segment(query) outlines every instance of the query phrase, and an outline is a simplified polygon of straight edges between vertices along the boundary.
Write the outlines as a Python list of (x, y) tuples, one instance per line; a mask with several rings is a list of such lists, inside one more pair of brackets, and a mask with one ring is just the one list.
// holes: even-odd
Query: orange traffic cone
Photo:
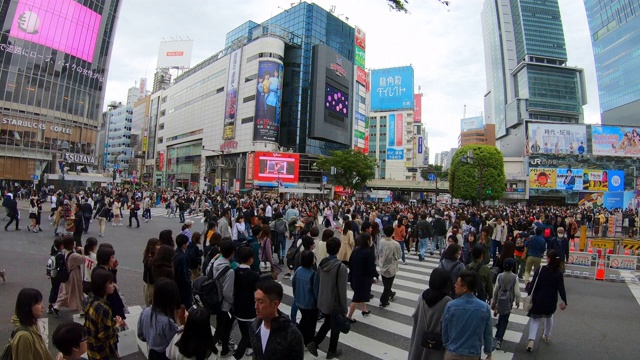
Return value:
[(625, 249), (624, 255), (626, 256), (630, 256), (630, 251), (629, 249)]
[(600, 257), (600, 261), (599, 261), (595, 277), (595, 280), (598, 280), (605, 281), (605, 271), (604, 260), (604, 256), (601, 255)]
[(591, 243), (591, 241), (589, 241), (588, 244), (588, 251), (586, 252), (590, 253), (593, 253), (593, 249)]

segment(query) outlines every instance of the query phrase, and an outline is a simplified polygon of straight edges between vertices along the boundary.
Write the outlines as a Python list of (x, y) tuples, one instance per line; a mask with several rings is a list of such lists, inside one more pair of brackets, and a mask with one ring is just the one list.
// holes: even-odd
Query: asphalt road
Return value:
[[(521, 310), (515, 312), (520, 320), (509, 325), (513, 342), (503, 351), (494, 351), (494, 359), (631, 359), (637, 357), (636, 338), (640, 321), (640, 285), (567, 278), (568, 310), (557, 312), (550, 344), (537, 343), (534, 353), (526, 353), (525, 349), (528, 337), (528, 326)], [(407, 330), (412, 326), (410, 316), (416, 300), (427, 283), (426, 279), (432, 268), (437, 266), (437, 261), (420, 263), (412, 259), (408, 266), (402, 266), (395, 289), (406, 294), (387, 309), (379, 309), (377, 298), (370, 302), (373, 315), (366, 318), (358, 317), (359, 323), (354, 325), (352, 335), (341, 337), (342, 359), (399, 359), (405, 357), (409, 341)], [(23, 287), (33, 287), (41, 290), (46, 300), (50, 286), (45, 274), (45, 267), (54, 233), (45, 219), (42, 233), (26, 233), (26, 223), (20, 225), (23, 230), (18, 232), (0, 230), (0, 267), (7, 270), (7, 283), (0, 283), (0, 343), (4, 345), (12, 328), (10, 322), (17, 294)], [(148, 238), (157, 237), (162, 229), (172, 229), (175, 236), (180, 230), (179, 219), (156, 216), (150, 223), (141, 223), (140, 229), (129, 229), (125, 226), (119, 227), (107, 226), (105, 238), (98, 237), (98, 242), (109, 242), (114, 246), (119, 264), (118, 283), (127, 305), (142, 305), (142, 252)], [(60, 318), (47, 316), (50, 332), (60, 323), (71, 320), (71, 313), (62, 312)], [(84, 238), (97, 235), (95, 221)], [(287, 314), (292, 297), (286, 295), (283, 307)], [(195, 218), (194, 230), (199, 231), (203, 225)], [(129, 356), (125, 359), (143, 359), (142, 354)], [(290, 289), (288, 280), (283, 280), (286, 294)], [(373, 295), (380, 296), (374, 285)], [(326, 350), (327, 340), (321, 348)], [(636, 292), (638, 299), (633, 295), (632, 290)], [(154, 213), (163, 212), (158, 208)]]

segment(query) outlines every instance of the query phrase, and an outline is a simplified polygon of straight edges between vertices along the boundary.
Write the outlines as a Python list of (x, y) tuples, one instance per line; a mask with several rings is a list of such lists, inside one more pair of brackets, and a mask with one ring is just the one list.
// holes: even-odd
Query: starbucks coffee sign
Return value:
[(64, 156), (64, 160), (69, 163), (83, 164), (88, 165), (97, 165), (97, 158), (93, 156), (89, 156), (80, 154), (75, 154), (65, 153)]

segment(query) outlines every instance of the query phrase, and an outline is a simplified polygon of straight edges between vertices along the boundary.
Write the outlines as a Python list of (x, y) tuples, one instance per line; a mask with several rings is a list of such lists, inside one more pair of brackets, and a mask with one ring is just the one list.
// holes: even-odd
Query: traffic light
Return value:
[(491, 188), (488, 188), (486, 191), (487, 196), (491, 196), (492, 191)]

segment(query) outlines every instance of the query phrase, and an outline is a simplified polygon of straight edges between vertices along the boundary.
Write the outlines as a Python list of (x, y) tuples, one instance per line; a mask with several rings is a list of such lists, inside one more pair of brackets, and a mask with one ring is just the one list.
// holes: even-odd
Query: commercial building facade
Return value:
[[(142, 130), (143, 139), (147, 133), (144, 174), (153, 173), (154, 186), (235, 191), (245, 188), (281, 188), (284, 192), (297, 188), (320, 188), (323, 174), (312, 167), (318, 155), (352, 147), (354, 114), (359, 107), (353, 106), (355, 77), (353, 60), (354, 29), (317, 5), (303, 2), (261, 24), (249, 21), (228, 33), (225, 48), (178, 76), (170, 87), (151, 94), (147, 127)], [(290, 168), (294, 160), (298, 169), (295, 174), (275, 173), (275, 177), (269, 175), (272, 166), (285, 170)], [(325, 101), (330, 95), (332, 102)]]
[(640, 2), (636, 0), (630, 1), (616, 0), (612, 1), (592, 0), (584, 0), (593, 48), (602, 117), (602, 123), (606, 125), (626, 125), (635, 126), (639, 125), (640, 103), (640, 53), (637, 48), (640, 41)]
[(91, 0), (76, 1), (66, 0), (43, 2), (32, 0), (0, 0), (0, 23), (2, 27), (0, 38), (0, 171), (7, 183), (39, 181), (43, 179), (50, 182), (62, 179), (61, 169), (67, 170), (67, 180), (104, 181), (101, 176), (91, 177), (82, 174), (94, 173), (99, 170), (96, 145), (113, 38), (119, 10), (120, 0), (95, 1)]
[(495, 124), (496, 144), (506, 157), (524, 156), (525, 122), (529, 120), (569, 123), (583, 123), (582, 106), (587, 102), (582, 68), (567, 67), (567, 56), (560, 12), (557, 0), (550, 0), (542, 2), (533, 0), (485, 0), (482, 13), (482, 19), (488, 91), (485, 95), (485, 115), (487, 124)]

